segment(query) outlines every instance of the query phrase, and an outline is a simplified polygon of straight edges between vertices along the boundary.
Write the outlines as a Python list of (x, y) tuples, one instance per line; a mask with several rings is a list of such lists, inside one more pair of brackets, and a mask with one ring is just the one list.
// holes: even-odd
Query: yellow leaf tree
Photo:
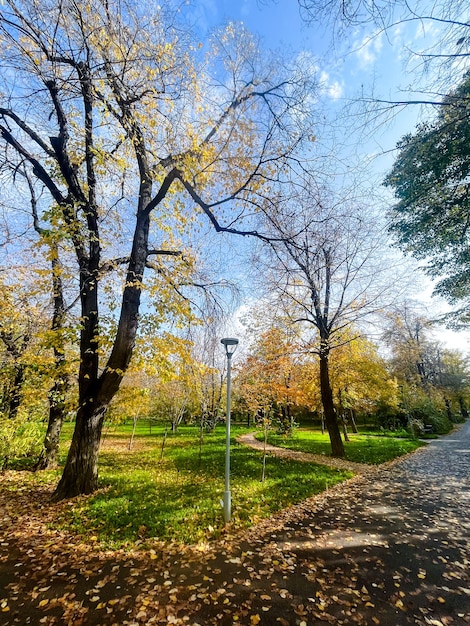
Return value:
[(331, 355), (331, 379), (336, 401), (336, 405), (346, 433), (346, 422), (351, 421), (354, 430), (356, 428), (355, 419), (356, 413), (372, 415), (387, 405), (390, 412), (399, 410), (400, 396), (397, 380), (390, 372), (386, 361), (380, 356), (374, 343), (350, 329), (342, 345), (338, 346)]
[[(93, 492), (98, 484), (98, 451), (105, 414), (129, 366), (137, 335), (146, 276), (152, 271), (159, 289), (153, 292), (154, 306), (164, 314), (165, 290), (172, 289), (180, 293), (189, 287), (194, 251), (185, 245), (185, 234), (198, 228), (203, 218), (218, 232), (259, 236), (257, 218), (270, 192), (269, 183), (310, 130), (304, 128), (312, 92), (311, 73), (265, 63), (252, 37), (240, 26), (231, 25), (216, 35), (204, 56), (179, 10), (121, 0), (37, 0), (5, 0), (0, 15), (0, 66), (2, 77), (15, 77), (15, 82), (2, 85), (0, 107), (0, 137), (11, 164), (20, 163), (27, 168), (45, 205), (38, 208), (40, 221), (56, 220), (73, 251), (80, 325), (77, 417), (71, 447), (54, 499), (60, 499)], [(103, 301), (106, 285), (118, 301), (112, 335), (102, 333)]]

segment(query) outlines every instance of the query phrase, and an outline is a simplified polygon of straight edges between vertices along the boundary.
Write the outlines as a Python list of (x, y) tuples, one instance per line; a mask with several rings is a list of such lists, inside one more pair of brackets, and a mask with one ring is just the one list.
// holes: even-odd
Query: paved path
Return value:
[(277, 626), (312, 626), (326, 624), (376, 626), (462, 626), (470, 623), (470, 420), (463, 427), (398, 462), (358, 476), (235, 537), (228, 536), (220, 543), (182, 550), (177, 546), (167, 546), (154, 553), (98, 553), (90, 546), (80, 551), (62, 538), (39, 537), (32, 527), (30, 542), (16, 542), (14, 528), (5, 542), (10, 554), (0, 565), (0, 624), (71, 624), (108, 624), (136, 626), (142, 624)]
[[(237, 604), (238, 623), (283, 624), (354, 624), (392, 626), (411, 624), (441, 626), (470, 624), (470, 420), (463, 427), (398, 462), (339, 486), (280, 517), (274, 524), (252, 529), (243, 543), (215, 559), (212, 566), (204, 565), (200, 573), (217, 582), (220, 569), (231, 587), (208, 602), (201, 601), (196, 621), (201, 624), (233, 624), (233, 603)], [(235, 593), (234, 597), (224, 606), (228, 593)], [(214, 593), (212, 584), (207, 584), (208, 593)]]

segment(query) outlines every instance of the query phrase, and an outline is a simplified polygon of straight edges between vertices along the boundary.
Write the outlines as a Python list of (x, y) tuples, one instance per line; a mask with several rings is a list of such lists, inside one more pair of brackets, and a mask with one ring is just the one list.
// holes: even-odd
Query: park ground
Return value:
[[(189, 545), (168, 541), (155, 542), (152, 547), (105, 549), (94, 536), (81, 537), (56, 527), (55, 519), (72, 504), (49, 505), (50, 487), (32, 487), (25, 473), (5, 472), (1, 478), (0, 507), (0, 624), (138, 625), (143, 624), (218, 624), (308, 626), (325, 623), (394, 626), (408, 625), (458, 626), (470, 623), (470, 421), (452, 433), (403, 458), (365, 471), (299, 504), (287, 508), (248, 529), (228, 529), (216, 540)], [(12, 480), (16, 489), (6, 489)]]

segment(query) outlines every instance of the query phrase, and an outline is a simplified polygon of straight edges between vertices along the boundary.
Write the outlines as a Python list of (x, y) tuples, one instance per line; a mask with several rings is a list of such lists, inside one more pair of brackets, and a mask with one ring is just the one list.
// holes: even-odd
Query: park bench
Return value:
[(424, 426), (424, 432), (425, 434), (429, 434), (433, 433), (434, 429), (432, 425), (431, 424), (427, 424), (425, 425)]

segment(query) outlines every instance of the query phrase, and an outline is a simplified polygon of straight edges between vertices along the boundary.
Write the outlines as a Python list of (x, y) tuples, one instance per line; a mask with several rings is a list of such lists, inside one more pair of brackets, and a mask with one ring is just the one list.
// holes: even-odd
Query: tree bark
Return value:
[(78, 409), (74, 432), (67, 459), (62, 476), (52, 496), (52, 501), (58, 501), (63, 499), (92, 493), (98, 488), (98, 456), (104, 419), (107, 407), (98, 406), (90, 412), (83, 406)]
[(23, 385), (25, 377), (25, 366), (22, 364), (15, 364), (14, 369), (14, 375), (11, 387), (9, 400), (8, 403), (7, 414), (9, 418), (13, 420), (16, 419), (21, 402), (21, 397)]
[(101, 436), (105, 415), (110, 402), (118, 390), (133, 353), (138, 325), (138, 316), (140, 304), (141, 285), (147, 254), (147, 247), (149, 227), (149, 213), (139, 213), (137, 219), (132, 252), (128, 268), (126, 284), (123, 295), (120, 319), (112, 351), (104, 371), (98, 377), (98, 362), (96, 344), (96, 337), (98, 333), (98, 305), (96, 284), (94, 280), (83, 280), (82, 311), (88, 314), (81, 336), (81, 362), (79, 384), (79, 405), (73, 437), (62, 476), (52, 497), (54, 501), (91, 493), (98, 487), (98, 458)]
[[(63, 332), (65, 316), (65, 307), (63, 287), (61, 275), (62, 267), (59, 256), (58, 244), (53, 243), (51, 248), (52, 258), (52, 286), (54, 305), (54, 310), (51, 330), (55, 333), (54, 352), (55, 372), (54, 370), (55, 381), (48, 394), (49, 404), (49, 421), (42, 451), (36, 464), (35, 470), (44, 470), (56, 468), (59, 449), (60, 436), (66, 409), (66, 396), (69, 386), (68, 375), (66, 369), (66, 359)], [(36, 228), (40, 234), (44, 234), (43, 230)], [(33, 206), (33, 216), (36, 210)]]
[(354, 411), (351, 407), (349, 410), (350, 415), (350, 419), (352, 426), (353, 433), (357, 434), (358, 432), (358, 430), (355, 418)]
[(320, 366), (320, 386), (322, 403), (326, 426), (329, 434), (333, 457), (341, 458), (345, 458), (345, 451), (343, 441), (342, 441), (333, 400), (333, 394), (330, 381), (329, 372), (329, 355), (327, 351), (321, 351), (319, 360)]
[(65, 390), (68, 385), (68, 381), (58, 381), (51, 391), (49, 400), (50, 404), (48, 426), (45, 437), (42, 451), (35, 466), (35, 470), (46, 470), (56, 468), (59, 449), (60, 438), (65, 412), (65, 405), (64, 398)]
[(453, 420), (453, 416), (450, 402), (448, 398), (445, 398), (444, 401), (446, 409), (446, 413), (449, 420), (450, 421), (452, 422)]
[(339, 409), (341, 422), (343, 433), (344, 440), (345, 442), (349, 442), (350, 441), (347, 428), (347, 419), (345, 410), (343, 404), (342, 396), (342, 392), (341, 387), (338, 392), (339, 402)]

